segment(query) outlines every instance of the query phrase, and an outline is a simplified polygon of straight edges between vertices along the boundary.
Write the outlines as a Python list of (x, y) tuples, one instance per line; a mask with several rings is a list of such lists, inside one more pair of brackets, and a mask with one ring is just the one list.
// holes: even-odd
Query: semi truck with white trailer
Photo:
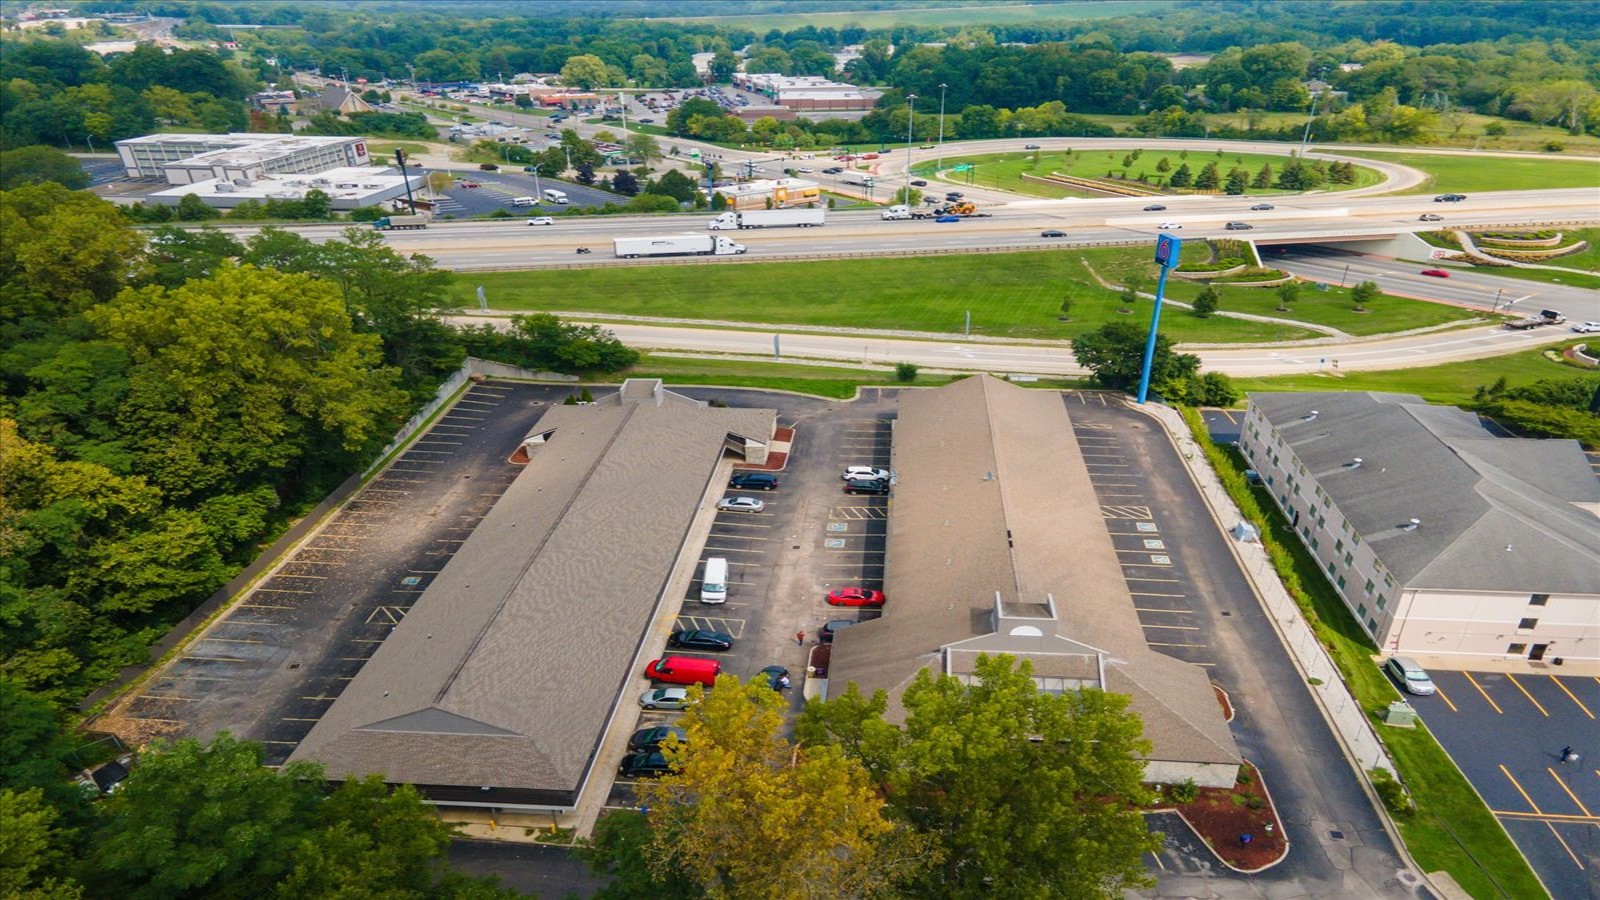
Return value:
[(685, 234), (665, 236), (614, 238), (614, 254), (620, 258), (655, 257), (681, 255), (724, 255), (743, 254), (747, 251), (743, 245), (720, 235)]
[(826, 209), (819, 207), (786, 209), (727, 211), (712, 219), (708, 226), (710, 230), (739, 229), (771, 227), (810, 227), (825, 225)]

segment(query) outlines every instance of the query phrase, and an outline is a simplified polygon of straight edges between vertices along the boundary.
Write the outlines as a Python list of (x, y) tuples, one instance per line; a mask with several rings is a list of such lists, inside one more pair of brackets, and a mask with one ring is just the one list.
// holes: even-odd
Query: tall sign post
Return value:
[(1154, 259), (1160, 268), (1160, 272), (1144, 355), (1137, 401), (1140, 405), (1146, 401), (1157, 339), (1160, 314), (1164, 299), (1164, 290), (1169, 271), (1180, 263), (1181, 240), (1169, 234), (1163, 234), (1158, 236)]

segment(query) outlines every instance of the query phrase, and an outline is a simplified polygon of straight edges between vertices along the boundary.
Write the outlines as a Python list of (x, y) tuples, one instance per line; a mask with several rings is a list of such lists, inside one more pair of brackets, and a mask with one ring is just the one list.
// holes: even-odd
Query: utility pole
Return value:
[(942, 148), (944, 137), (944, 127), (945, 101), (947, 84), (941, 82), (939, 86), (941, 91), (939, 120), (935, 175), (942, 167)]
[(915, 94), (907, 94), (908, 110), (908, 121), (906, 154), (907, 156), (905, 185), (904, 192), (904, 202), (909, 205), (911, 200), (912, 156)]

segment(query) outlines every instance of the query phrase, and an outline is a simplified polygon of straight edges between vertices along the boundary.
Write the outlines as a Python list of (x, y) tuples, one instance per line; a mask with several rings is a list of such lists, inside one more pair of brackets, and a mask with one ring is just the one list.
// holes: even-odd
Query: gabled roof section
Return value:
[(1341, 392), (1337, 393), (1252, 394), (1250, 398), (1401, 585), (1413, 589), (1600, 593), (1600, 485), (1576, 441), (1498, 437), (1473, 413), (1451, 407), (1432, 406), (1411, 395)]

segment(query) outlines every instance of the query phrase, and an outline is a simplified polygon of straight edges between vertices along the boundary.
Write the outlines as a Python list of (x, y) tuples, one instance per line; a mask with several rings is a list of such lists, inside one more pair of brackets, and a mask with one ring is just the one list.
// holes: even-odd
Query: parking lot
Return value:
[[(518, 166), (503, 166), (499, 172), (471, 172), (453, 171), (457, 181), (445, 190), (434, 211), (438, 218), (463, 218), (487, 215), (501, 208), (519, 217), (554, 215), (566, 210), (601, 206), (608, 202), (624, 203), (628, 198), (602, 190), (553, 179), (535, 179), (533, 175), (521, 172)], [(514, 207), (511, 202), (513, 198), (527, 196), (539, 197), (540, 189), (553, 189), (565, 191), (571, 201), (565, 206), (542, 202), (534, 207)], [(474, 188), (462, 187), (463, 182), (480, 185)], [(603, 175), (606, 170), (597, 170), (597, 175)]]

